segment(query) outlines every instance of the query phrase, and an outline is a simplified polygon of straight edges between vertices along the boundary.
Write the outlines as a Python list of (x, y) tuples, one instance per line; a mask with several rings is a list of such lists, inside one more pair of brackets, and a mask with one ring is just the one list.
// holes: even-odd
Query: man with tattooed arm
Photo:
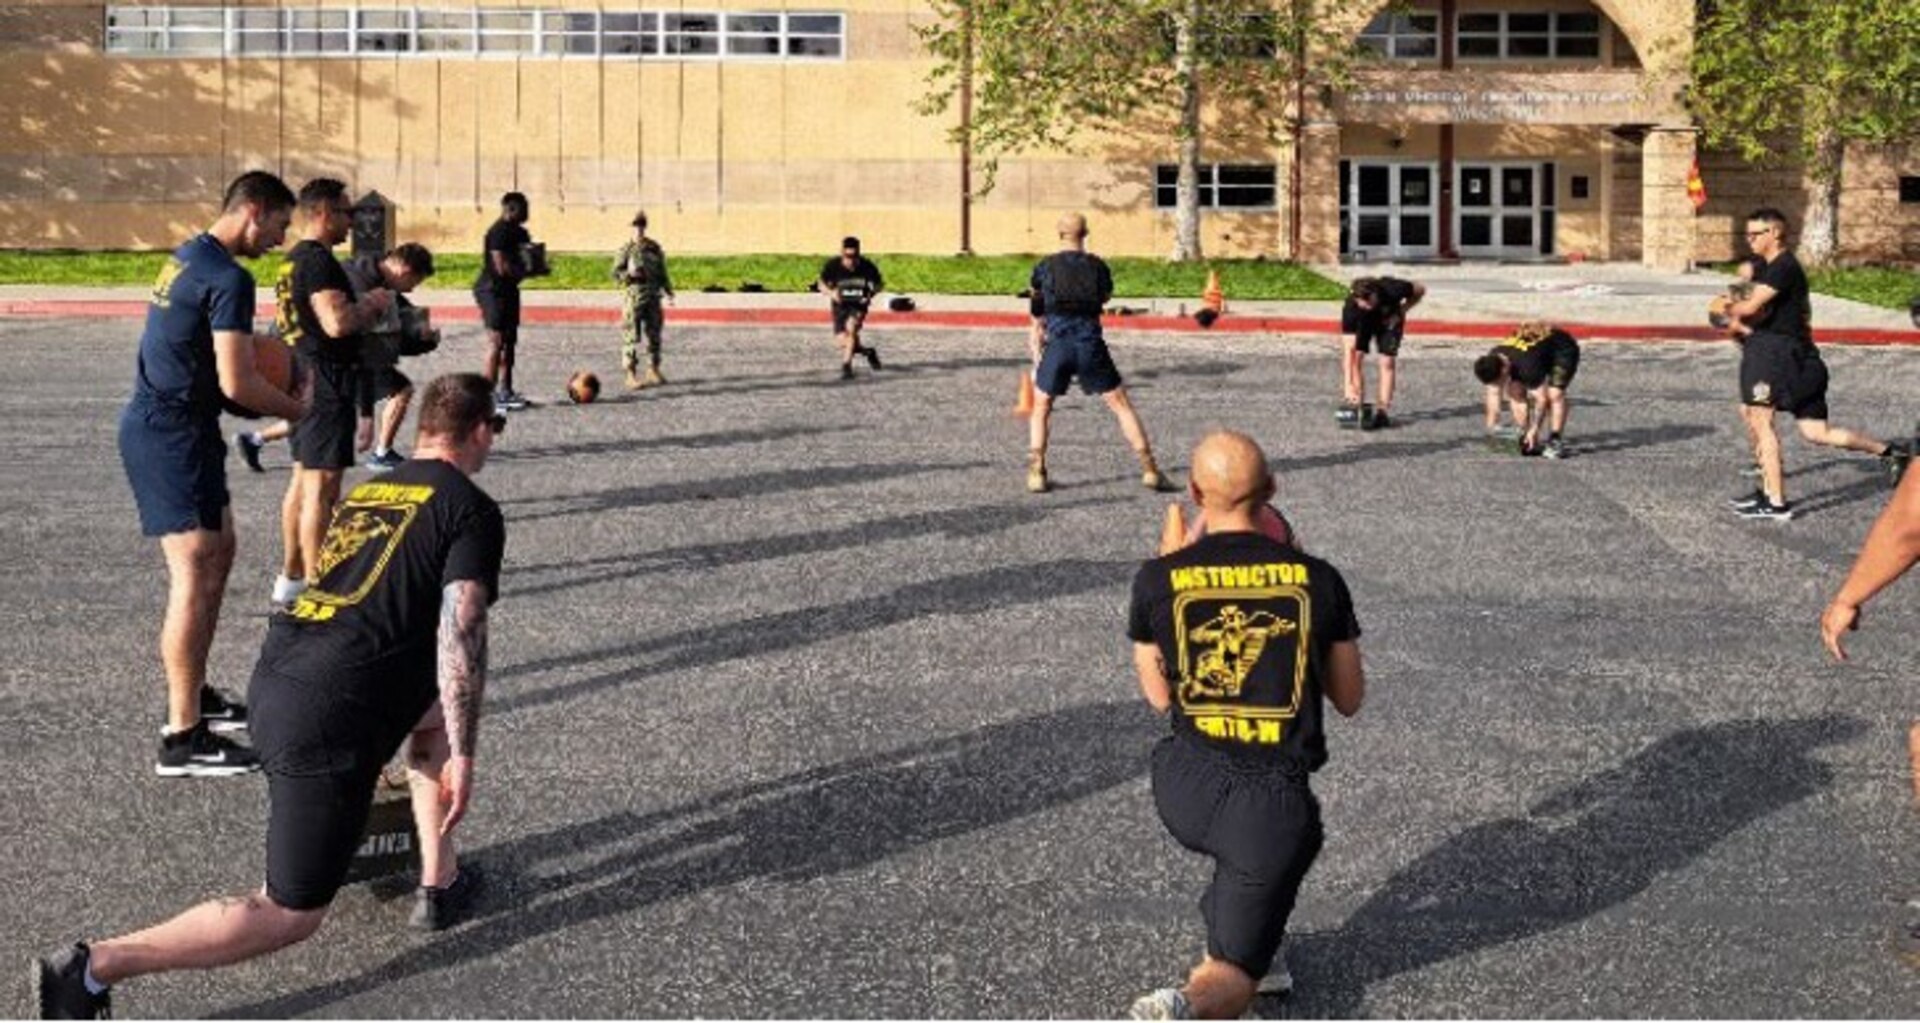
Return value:
[(414, 456), (389, 473), (356, 487), (338, 506), (319, 555), (314, 584), (271, 623), (250, 687), (251, 729), (268, 783), (267, 870), (261, 891), (207, 902), (149, 929), (106, 940), (79, 943), (37, 963), (39, 1011), (42, 1018), (97, 1018), (110, 1011), (110, 986), (133, 977), (175, 970), (217, 968), (261, 956), (305, 940), (319, 928), (359, 846), (381, 769), (404, 744), (422, 855), (422, 877), (412, 923), (427, 930), (447, 926), (469, 905), (480, 881), (473, 865), (456, 864), (449, 837), (468, 809), (486, 666), (488, 608), (496, 597), (505, 528), (499, 506), (468, 478), (482, 468), (504, 424), (485, 377), (461, 373), (435, 379), (424, 392)]

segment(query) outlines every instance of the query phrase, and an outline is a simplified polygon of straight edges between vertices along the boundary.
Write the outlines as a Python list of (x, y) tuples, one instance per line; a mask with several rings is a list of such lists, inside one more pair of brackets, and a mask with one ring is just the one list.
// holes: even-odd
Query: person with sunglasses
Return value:
[(437, 377), (423, 392), (413, 457), (384, 475), (360, 484), (345, 497), (328, 533), (323, 571), (287, 612), (273, 615), (250, 685), (252, 731), (268, 784), (265, 884), (254, 892), (202, 903), (163, 923), (120, 937), (76, 944), (36, 962), (37, 1011), (42, 1018), (100, 1018), (111, 1010), (109, 986), (141, 975), (234, 965), (304, 941), (320, 927), (359, 847), (383, 766), (404, 748), (421, 851), (422, 875), (410, 922), (426, 931), (446, 927), (469, 909), (481, 882), (473, 865), (456, 862), (450, 839), (471, 804), (478, 727), (487, 672), (489, 606), (496, 600), (506, 532), (500, 507), (470, 479), (483, 468), (506, 422), (495, 408), (491, 381), (475, 373)]
[(1793, 415), (1802, 437), (1815, 444), (1877, 456), (1896, 483), (1911, 459), (1911, 451), (1860, 432), (1831, 425), (1827, 400), (1829, 372), (1812, 338), (1810, 286), (1804, 270), (1786, 242), (1787, 217), (1775, 208), (1762, 208), (1747, 217), (1745, 236), (1750, 250), (1765, 264), (1754, 276), (1752, 293), (1744, 300), (1727, 304), (1724, 310), (1730, 321), (1729, 331), (1742, 346), (1740, 374), (1742, 414), (1760, 476), (1758, 489), (1729, 503), (1743, 519), (1791, 520), (1796, 513), (1785, 497), (1782, 448), (1773, 421), (1777, 410)]

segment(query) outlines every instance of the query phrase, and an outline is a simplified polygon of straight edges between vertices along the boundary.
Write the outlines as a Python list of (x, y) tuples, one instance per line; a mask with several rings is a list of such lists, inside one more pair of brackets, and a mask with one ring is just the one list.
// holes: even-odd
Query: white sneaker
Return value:
[(1184, 1020), (1193, 1018), (1190, 1004), (1182, 992), (1174, 988), (1163, 988), (1138, 998), (1130, 1008), (1127, 1018), (1137, 1020)]
[(277, 575), (273, 584), (271, 602), (277, 608), (284, 608), (289, 606), (304, 592), (308, 585), (305, 579), (294, 580), (282, 575)]

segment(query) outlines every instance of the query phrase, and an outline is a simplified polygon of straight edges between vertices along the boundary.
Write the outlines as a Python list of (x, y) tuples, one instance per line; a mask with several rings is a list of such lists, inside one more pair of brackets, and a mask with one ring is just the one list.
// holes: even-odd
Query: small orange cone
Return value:
[(1158, 553), (1163, 556), (1181, 549), (1187, 545), (1187, 526), (1182, 505), (1178, 502), (1168, 504)]
[(1203, 296), (1203, 305), (1217, 314), (1224, 313), (1224, 295), (1218, 276), (1217, 270), (1210, 270), (1208, 281)]
[(1035, 391), (1031, 375), (1023, 371), (1020, 380), (1016, 403), (1012, 411), (1012, 415), (1017, 418), (1029, 418), (1033, 413), (1035, 401)]

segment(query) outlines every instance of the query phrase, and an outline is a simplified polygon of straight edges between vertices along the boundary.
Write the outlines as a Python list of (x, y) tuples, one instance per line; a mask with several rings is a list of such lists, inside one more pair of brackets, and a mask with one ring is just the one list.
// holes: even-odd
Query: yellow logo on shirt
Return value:
[(337, 508), (322, 546), (317, 568), (318, 582), (302, 593), (288, 612), (295, 618), (322, 623), (334, 617), (340, 609), (360, 603), (382, 577), (409, 526), (435, 490), (429, 486), (369, 482), (356, 487)]

